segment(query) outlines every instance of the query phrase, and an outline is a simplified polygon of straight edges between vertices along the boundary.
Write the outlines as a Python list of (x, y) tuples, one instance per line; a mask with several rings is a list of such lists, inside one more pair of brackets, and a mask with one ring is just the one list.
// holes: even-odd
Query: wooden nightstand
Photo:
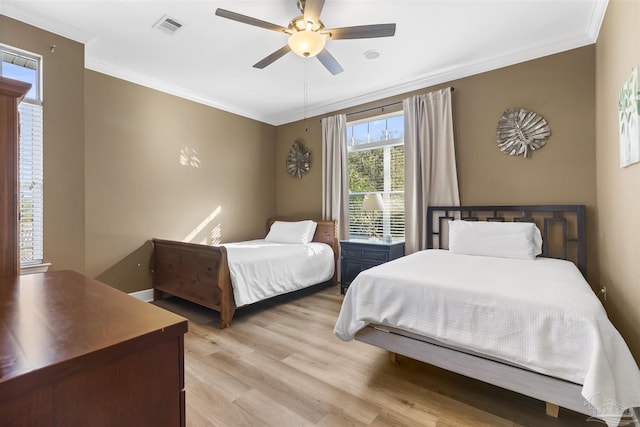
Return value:
[(340, 241), (341, 253), (341, 293), (344, 294), (351, 283), (360, 272), (374, 266), (379, 265), (405, 255), (405, 246), (404, 241), (385, 242), (381, 240), (361, 239), (351, 239)]

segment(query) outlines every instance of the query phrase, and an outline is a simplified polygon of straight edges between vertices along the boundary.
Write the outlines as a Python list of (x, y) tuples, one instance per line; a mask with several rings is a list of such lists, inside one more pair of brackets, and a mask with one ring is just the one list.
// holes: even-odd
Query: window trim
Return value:
[[(22, 248), (23, 244), (22, 229), (22, 210), (23, 194), (20, 176), (23, 172), (19, 172), (18, 180), (20, 184), (19, 193), (19, 218), (18, 227), (20, 248), (19, 252), (20, 274), (28, 274), (38, 272), (47, 271), (51, 263), (44, 263), (44, 215), (43, 211), (44, 197), (44, 165), (41, 163), (41, 169), (33, 175), (40, 184), (39, 195), (32, 211), (37, 213), (37, 234), (39, 238), (28, 248), (37, 249), (32, 260), (24, 261)], [(34, 97), (27, 94), (20, 104), (38, 109), (40, 120), (35, 122), (39, 129), (39, 137), (32, 140), (37, 142), (34, 147), (39, 150), (38, 161), (43, 162), (44, 137), (42, 130), (44, 123), (43, 88), (43, 56), (0, 43), (0, 75), (3, 75), (2, 65), (4, 62), (3, 57), (5, 53), (17, 57), (33, 62), (34, 67), (24, 67), (35, 71), (35, 81), (28, 81), (34, 84)], [(33, 165), (31, 156), (24, 165), (19, 159), (19, 170), (21, 171), (25, 165)], [(21, 138), (18, 149), (20, 153), (23, 148)], [(33, 148), (31, 154), (36, 152)]]
[(379, 141), (363, 144), (359, 144), (356, 146), (348, 146), (347, 151), (348, 153), (374, 149), (381, 148), (389, 146), (389, 147), (401, 145), (404, 145), (404, 138), (394, 138), (396, 139), (391, 139), (383, 141)]
[[(1, 43), (0, 44), (0, 53), (5, 52), (17, 56), (21, 56), (36, 61), (36, 72), (37, 76), (36, 87), (36, 98), (26, 97), (24, 98), (23, 102), (28, 101), (31, 103), (38, 105), (42, 105), (43, 101), (43, 92), (42, 88), (43, 84), (43, 56), (35, 53)], [(2, 59), (0, 55), (0, 75), (2, 75)]]
[[(404, 184), (402, 190), (391, 190), (391, 177), (389, 175), (391, 171), (390, 163), (391, 157), (385, 154), (383, 158), (383, 173), (384, 181), (382, 190), (374, 191), (351, 191), (350, 182), (348, 185), (348, 199), (365, 195), (378, 193), (382, 195), (385, 205), (381, 220), (382, 232), (383, 236), (391, 233), (392, 212), (390, 199), (395, 195), (404, 195)], [(350, 144), (350, 139), (346, 138), (347, 151), (347, 155), (363, 151), (382, 149), (386, 151), (398, 146), (404, 146), (404, 134), (402, 138), (394, 138), (378, 141), (355, 144)], [(404, 111), (401, 110), (347, 122), (347, 128), (358, 124), (374, 122), (381, 120), (399, 116), (404, 117)], [(353, 232), (351, 219), (349, 214), (348, 226), (351, 235)], [(351, 212), (351, 202), (349, 202), (348, 212)], [(362, 237), (365, 235), (359, 234), (355, 234), (356, 237)], [(347, 160), (347, 168), (349, 168), (348, 159)], [(404, 207), (402, 211), (404, 217)], [(404, 218), (403, 220), (403, 229), (404, 227)]]

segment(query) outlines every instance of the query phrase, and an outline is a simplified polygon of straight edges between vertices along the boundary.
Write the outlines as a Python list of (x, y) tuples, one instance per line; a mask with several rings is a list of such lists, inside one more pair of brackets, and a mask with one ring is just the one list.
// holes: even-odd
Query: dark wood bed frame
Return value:
[(586, 258), (586, 209), (584, 205), (538, 205), (504, 206), (440, 206), (428, 207), (427, 216), (427, 249), (440, 248), (445, 249), (445, 235), (439, 231), (445, 230), (444, 223), (449, 220), (460, 219), (471, 221), (502, 221), (531, 222), (536, 223), (542, 234), (543, 240), (542, 257), (558, 258), (573, 261), (585, 277), (587, 269)]
[[(357, 333), (355, 339), (390, 351), (390, 358), (394, 363), (398, 354), (538, 399), (546, 402), (546, 413), (557, 418), (559, 409), (563, 407), (588, 415), (593, 415), (593, 411), (581, 394), (582, 385), (551, 377), (500, 361), (489, 359), (480, 354), (461, 350), (427, 338), (386, 326), (370, 324)], [(543, 256), (573, 260), (586, 278), (586, 210), (584, 205), (531, 205), (527, 206), (446, 206), (428, 207), (427, 228), (428, 249), (446, 249), (446, 221), (453, 219), (496, 221), (519, 221), (536, 222), (543, 236)]]
[[(157, 239), (152, 239), (153, 249), (150, 266), (153, 277), (154, 300), (160, 299), (166, 294), (176, 296), (220, 312), (220, 328), (230, 327), (236, 308), (227, 257), (227, 252), (225, 246), (213, 246)], [(326, 284), (337, 285), (337, 268), (338, 250), (337, 225), (336, 221), (316, 221), (318, 224), (312, 241), (329, 244), (334, 251), (334, 276)], [(267, 225), (267, 232), (276, 219), (269, 219)]]

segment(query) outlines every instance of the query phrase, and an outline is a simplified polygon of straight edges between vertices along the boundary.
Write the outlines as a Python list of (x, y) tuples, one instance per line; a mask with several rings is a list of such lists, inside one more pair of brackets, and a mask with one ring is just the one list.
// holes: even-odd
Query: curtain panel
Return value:
[(322, 166), (323, 170), (322, 181), (322, 220), (337, 220), (339, 236), (341, 240), (349, 238), (348, 216), (349, 193), (348, 184), (346, 130), (346, 115), (342, 114), (322, 119)]
[(405, 123), (404, 143), (405, 147), (405, 250), (408, 254), (427, 248), (426, 231), (427, 206), (445, 205), (460, 206), (455, 156), (451, 96), (451, 87), (426, 94), (413, 96), (403, 100)]

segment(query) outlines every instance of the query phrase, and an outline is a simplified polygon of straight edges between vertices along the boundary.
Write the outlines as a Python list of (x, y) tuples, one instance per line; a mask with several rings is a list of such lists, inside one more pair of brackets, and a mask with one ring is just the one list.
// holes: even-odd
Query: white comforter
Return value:
[(328, 244), (314, 242), (307, 244), (289, 244), (268, 242), (264, 240), (254, 240), (250, 241), (224, 244), (226, 249), (236, 307), (242, 306), (329, 280), (334, 275), (334, 256), (331, 248)]
[(370, 323), (387, 325), (439, 340), (461, 348), (465, 348), (551, 376), (582, 384), (582, 395), (595, 409), (608, 407), (607, 424), (615, 426), (621, 413), (610, 414), (611, 406), (623, 408), (640, 407), (640, 371), (625, 342), (610, 322), (601, 304), (576, 267), (571, 262), (544, 258), (524, 260), (453, 254), (445, 250), (426, 250), (367, 270), (359, 274), (349, 287), (334, 332), (342, 340), (352, 340), (358, 331)]

